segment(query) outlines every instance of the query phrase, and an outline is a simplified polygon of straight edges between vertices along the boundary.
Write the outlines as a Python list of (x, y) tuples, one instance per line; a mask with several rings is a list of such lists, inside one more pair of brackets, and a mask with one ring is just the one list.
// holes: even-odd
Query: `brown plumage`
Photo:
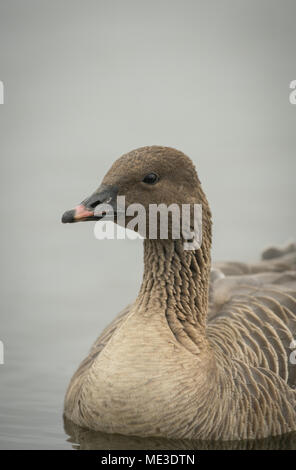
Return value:
[[(127, 205), (137, 201), (147, 207), (151, 203), (203, 204), (203, 238), (200, 250), (184, 251), (183, 240), (144, 240), (144, 274), (141, 289), (135, 302), (129, 306), (104, 330), (71, 380), (65, 399), (65, 416), (80, 426), (109, 433), (142, 436), (155, 436), (180, 439), (235, 440), (261, 438), (289, 432), (296, 429), (296, 366), (289, 361), (291, 341), (296, 337), (296, 251), (292, 248), (280, 259), (277, 252), (266, 256), (262, 262), (252, 265), (221, 263), (212, 274), (211, 288), (209, 293), (210, 278), (211, 216), (209, 206), (191, 160), (176, 149), (152, 146), (133, 151), (116, 161), (105, 177), (102, 186), (75, 211), (64, 215), (64, 222), (92, 219), (92, 211), (97, 200), (111, 188), (121, 195), (125, 195)], [(156, 185), (148, 185), (141, 181), (152, 171), (160, 177)], [(81, 207), (87, 211), (81, 217)]]

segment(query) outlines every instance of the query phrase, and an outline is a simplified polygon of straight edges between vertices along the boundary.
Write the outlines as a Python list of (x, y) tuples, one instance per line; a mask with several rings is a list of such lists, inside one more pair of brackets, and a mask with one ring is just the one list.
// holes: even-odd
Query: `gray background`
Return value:
[(65, 388), (73, 371), (101, 330), (117, 312), (135, 297), (142, 274), (142, 247), (140, 241), (97, 241), (93, 235), (93, 224), (61, 225), (59, 216), (96, 188), (109, 166), (119, 155), (139, 146), (156, 144), (174, 146), (184, 151), (194, 160), (212, 208), (214, 221), (213, 259), (253, 260), (268, 243), (283, 243), (295, 235), (295, 175), (296, 107), (289, 103), (289, 83), (296, 78), (295, 53), (296, 33), (295, 28), (296, 0), (137, 1), (0, 0), (0, 77), (5, 87), (5, 104), (0, 106), (1, 195), (1, 305), (0, 338), (5, 344), (5, 365), (0, 366), (0, 447), (5, 448), (67, 448), (61, 422), (62, 404)]

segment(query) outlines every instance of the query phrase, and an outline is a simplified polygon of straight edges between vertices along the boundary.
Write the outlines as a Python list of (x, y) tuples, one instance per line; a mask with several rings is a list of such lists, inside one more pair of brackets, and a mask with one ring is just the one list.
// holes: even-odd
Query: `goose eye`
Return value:
[(149, 184), (151, 185), (156, 183), (159, 179), (158, 175), (154, 173), (149, 173), (151, 174), (148, 174), (144, 177), (142, 181), (147, 184)]

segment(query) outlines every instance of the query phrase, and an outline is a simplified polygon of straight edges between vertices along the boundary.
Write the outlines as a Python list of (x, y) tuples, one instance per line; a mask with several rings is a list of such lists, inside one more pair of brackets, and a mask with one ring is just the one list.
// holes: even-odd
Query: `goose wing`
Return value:
[[(210, 306), (210, 312), (208, 322), (208, 336), (215, 344), (216, 349), (229, 358), (241, 361), (250, 367), (263, 368), (270, 371), (280, 377), (292, 388), (296, 387), (296, 366), (291, 359), (291, 355), (296, 337), (296, 271), (294, 266), (296, 250), (279, 257), (262, 261), (261, 268), (270, 263), (271, 267), (264, 272), (253, 274), (234, 275), (223, 277), (216, 276), (211, 287)], [(273, 270), (276, 265), (277, 270)], [(283, 270), (279, 270), (281, 265)]]

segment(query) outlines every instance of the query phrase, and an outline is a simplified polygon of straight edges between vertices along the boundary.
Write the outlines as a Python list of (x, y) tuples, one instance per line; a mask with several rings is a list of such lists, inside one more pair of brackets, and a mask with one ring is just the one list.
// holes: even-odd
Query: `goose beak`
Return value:
[(118, 191), (117, 187), (113, 186), (101, 185), (90, 197), (85, 199), (77, 206), (73, 209), (66, 211), (63, 215), (61, 219), (62, 223), (71, 223), (83, 221), (99, 220), (107, 214), (106, 210), (102, 207), (102, 211), (96, 209), (97, 206), (101, 204), (106, 204), (111, 205), (114, 213), (116, 213), (116, 198)]

